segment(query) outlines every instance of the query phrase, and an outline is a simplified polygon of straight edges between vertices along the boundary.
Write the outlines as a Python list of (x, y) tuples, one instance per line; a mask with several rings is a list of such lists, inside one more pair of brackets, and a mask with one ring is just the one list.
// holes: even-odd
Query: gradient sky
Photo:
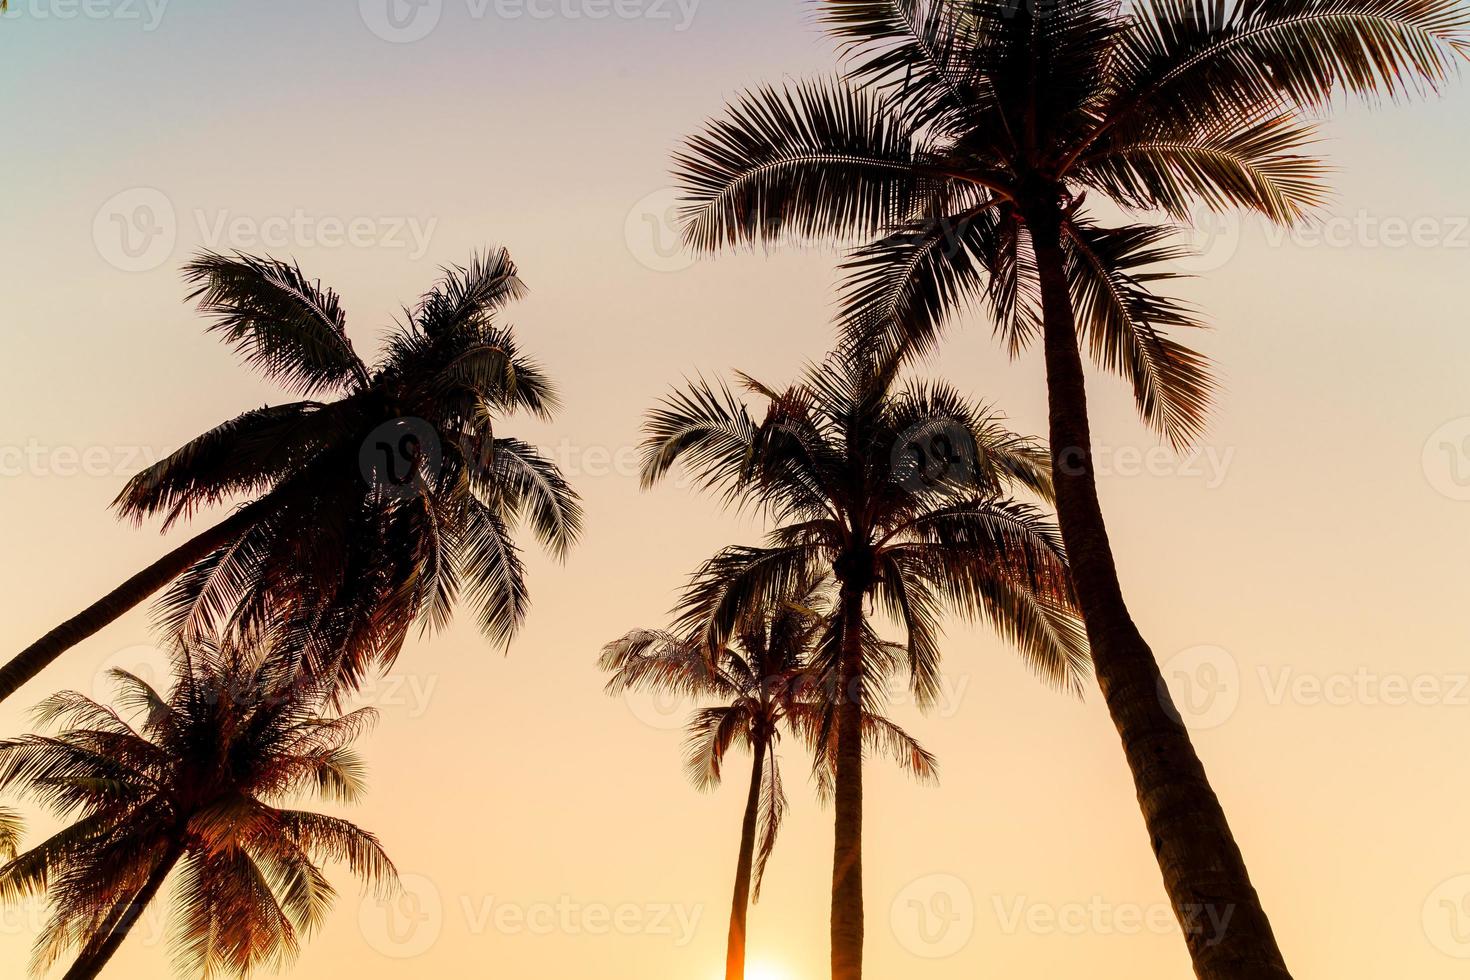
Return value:
[[(177, 267), (196, 247), (239, 248), (293, 257), (342, 293), (357, 347), (369, 354), (397, 309), (479, 246), (509, 245), (532, 291), (511, 318), (563, 386), (567, 410), (554, 426), (507, 423), (558, 456), (587, 500), (588, 535), (565, 568), (532, 557), (533, 616), (508, 658), (481, 642), (470, 623), (408, 647), (392, 679), (364, 694), (384, 715), (368, 744), (372, 793), (352, 816), (379, 834), (412, 887), (397, 909), (361, 901), (348, 880), (327, 928), (306, 947), (293, 976), (711, 978), (720, 975), (746, 763), (712, 796), (693, 791), (679, 772), (679, 707), (604, 697), (594, 661), (601, 644), (636, 626), (658, 626), (685, 575), (716, 548), (760, 533), (681, 486), (640, 494), (631, 461), (641, 412), (682, 376), (739, 368), (783, 382), (829, 343), (833, 250), (689, 262), (669, 247), (667, 156), (678, 140), (746, 84), (829, 71), (836, 57), (799, 0), (429, 0), (390, 23), (382, 0), (287, 3), (17, 0), (0, 24), (6, 189), (0, 196), (0, 542), (0, 649), (16, 650), (166, 549), (164, 538), (114, 522), (106, 507), (128, 474), (216, 421), (284, 395), (246, 373), (183, 302)], [(1470, 338), (1463, 289), (1470, 268), (1469, 91), (1460, 83), (1436, 103), (1343, 112), (1328, 130), (1338, 192), (1317, 230), (1284, 238), (1249, 221), (1218, 224), (1185, 290), (1219, 328), (1197, 340), (1217, 361), (1226, 386), (1206, 442), (1185, 460), (1157, 448), (1114, 378), (1093, 383), (1105, 500), (1127, 594), (1186, 711), (1290, 963), (1303, 978), (1462, 977), (1470, 951), (1470, 867), (1464, 749), (1470, 706), (1464, 550), (1470, 526)], [(955, 626), (946, 642), (947, 700), (928, 717), (900, 704), (895, 713), (940, 756), (942, 785), (920, 788), (879, 764), (870, 767), (865, 867), (871, 976), (1183, 978), (1189, 963), (1168, 913), (1116, 738), (1097, 695), (1076, 702), (1042, 687), (987, 631)], [(831, 822), (806, 787), (801, 755), (785, 750), (790, 817), (751, 923), (752, 980), (807, 980), (825, 973)], [(955, 330), (929, 369), (1000, 405), (1024, 432), (1045, 429), (1039, 356), (1007, 361), (978, 320)], [(101, 671), (157, 661), (142, 611), (91, 638), (0, 709), (0, 733), (29, 731), (23, 707), (64, 686), (102, 694)], [(126, 944), (106, 975), (122, 980), (165, 976), (160, 910)], [(40, 912), (28, 906), (0, 916), (0, 964), (18, 974)]]

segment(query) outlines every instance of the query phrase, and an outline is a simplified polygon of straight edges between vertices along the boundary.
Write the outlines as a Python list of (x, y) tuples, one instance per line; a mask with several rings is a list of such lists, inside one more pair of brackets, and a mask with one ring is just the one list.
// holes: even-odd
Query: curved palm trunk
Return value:
[(267, 498), (241, 508), (229, 517), (182, 544), (128, 579), (110, 593), (50, 631), (18, 654), (0, 670), (0, 701), (4, 700), (47, 667), (71, 647), (93, 635), (141, 603), (181, 574), (191, 565), (223, 545), (255, 522), (269, 506)]
[(1042, 292), (1051, 443), (1059, 525), (1068, 552), (1100, 688), (1123, 745), (1149, 835), (1171, 903), (1183, 929), (1196, 975), (1203, 980), (1281, 980), (1290, 976), (1227, 820), (1167, 691), (1154, 656), (1132, 620), (1124, 600), (1096, 490), (1083, 369), (1060, 241), (1059, 216), (1053, 206), (1028, 212)]
[(170, 847), (138, 893), (133, 897), (101, 943), (94, 946), (90, 943), (65, 975), (62, 980), (94, 980), (116, 951), (158, 892), (167, 877), (183, 855), (184, 848), (181, 843)]
[(833, 980), (861, 980), (864, 924), (862, 881), (862, 762), (861, 729), (863, 589), (844, 583), (841, 596), (842, 631), (837, 696), (834, 855), (831, 920), (831, 963)]
[(734, 889), (727, 947), (726, 980), (743, 980), (745, 971), (746, 928), (761, 788), (767, 747), (763, 739), (755, 744), (753, 766), (747, 802), (742, 825), (742, 833)]

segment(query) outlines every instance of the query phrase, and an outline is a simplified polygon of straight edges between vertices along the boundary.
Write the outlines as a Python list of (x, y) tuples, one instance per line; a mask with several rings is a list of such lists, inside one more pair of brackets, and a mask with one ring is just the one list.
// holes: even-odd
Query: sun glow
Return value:
[(791, 974), (783, 968), (764, 962), (747, 963), (745, 974), (745, 980), (794, 980)]

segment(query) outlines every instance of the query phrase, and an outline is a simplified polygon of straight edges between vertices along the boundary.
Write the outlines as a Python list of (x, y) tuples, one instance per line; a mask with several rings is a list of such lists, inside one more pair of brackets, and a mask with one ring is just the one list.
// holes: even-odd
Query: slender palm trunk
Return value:
[(101, 943), (95, 945), (89, 944), (65, 975), (62, 980), (94, 980), (114, 954), (158, 892), (169, 874), (183, 855), (184, 847), (181, 842), (170, 847), (138, 893), (134, 896)]
[(101, 630), (160, 590), (194, 563), (223, 545), (259, 519), (270, 504), (266, 498), (241, 508), (218, 524), (193, 537), (128, 579), (110, 593), (50, 631), (18, 654), (0, 670), (0, 701), (4, 700), (56, 660), (62, 653)]
[(745, 972), (746, 928), (760, 798), (767, 746), (765, 739), (760, 737), (755, 744), (753, 766), (747, 802), (744, 814), (732, 905), (727, 947), (726, 980), (743, 980)]
[(862, 634), (864, 590), (859, 586), (844, 582), (841, 595), (841, 645), (837, 695), (834, 852), (831, 920), (831, 963), (833, 980), (861, 980), (864, 919), (862, 883), (862, 823), (863, 819), (861, 726), (862, 720)]
[(1100, 688), (1123, 745), (1152, 846), (1170, 900), (1184, 932), (1196, 975), (1203, 980), (1289, 980), (1290, 975), (1224, 813), (1168, 693), (1153, 655), (1134, 623), (1123, 598), (1096, 488), (1082, 363), (1060, 241), (1059, 217), (1054, 204), (1028, 210), (1042, 293), (1052, 456), (1060, 528), (1070, 559)]

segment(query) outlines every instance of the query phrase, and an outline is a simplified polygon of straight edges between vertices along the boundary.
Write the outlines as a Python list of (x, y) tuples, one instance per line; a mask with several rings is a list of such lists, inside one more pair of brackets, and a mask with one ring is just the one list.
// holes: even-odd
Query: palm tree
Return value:
[(322, 713), (336, 687), (301, 674), (301, 654), (274, 634), (258, 631), (221, 640), (200, 639), (180, 648), (174, 686), (165, 696), (125, 670), (112, 671), (119, 686), (118, 711), (71, 691), (53, 695), (35, 709), (40, 723), (70, 726), (56, 735), (31, 735), (0, 742), (0, 788), (25, 792), (68, 822), (63, 830), (0, 867), (0, 898), (47, 893), (53, 913), (36, 941), (33, 972), (42, 972), (70, 948), (78, 954), (65, 980), (96, 977), (174, 871), (178, 870), (171, 938), (178, 970), (182, 975), (209, 976), (222, 969), (242, 975), (259, 966), (281, 967), (296, 954), (301, 940), (322, 924), (335, 896), (318, 863), (324, 859), (345, 861), (354, 874), (383, 891), (396, 886), (396, 872), (374, 836), (339, 818), (281, 806), (306, 791), (349, 804), (363, 794), (363, 764), (349, 746), (374, 716), (369, 708), (343, 714)]
[[(701, 699), (717, 699), (720, 703), (697, 710), (687, 730), (686, 773), (699, 790), (711, 790), (720, 783), (726, 753), (738, 743), (750, 749), (753, 759), (739, 847), (727, 945), (726, 980), (744, 980), (747, 912), (752, 899), (758, 900), (764, 869), (773, 850), (786, 803), (775, 749), (783, 727), (800, 737), (816, 752), (819, 791), (827, 796), (835, 757), (830, 736), (834, 701), (819, 651), (830, 646), (832, 592), (830, 576), (815, 576), (776, 604), (745, 612), (734, 631), (734, 643), (711, 651), (702, 623), (686, 621), (682, 631), (637, 630), (605, 646), (599, 666), (613, 674), (605, 689), (614, 696), (635, 689), (650, 689)], [(869, 748), (885, 752), (922, 781), (935, 778), (934, 758), (914, 739), (867, 704), (861, 722)], [(881, 660), (890, 668), (896, 663), (892, 648), (871, 638), (870, 661)], [(701, 591), (719, 583), (697, 579), (691, 594), (697, 610)]]
[[(802, 235), (867, 242), (846, 261), (842, 315), (851, 335), (928, 348), (947, 318), (976, 301), (986, 304), (1014, 353), (1040, 337), (1044, 348), (1059, 525), (1068, 549), (1100, 686), (1123, 743), (1152, 845), (1200, 978), (1285, 977), (1289, 974), (1220, 805), (1162, 684), (1159, 669), (1124, 602), (1096, 490), (1081, 350), (1131, 382), (1143, 417), (1179, 447), (1198, 437), (1214, 387), (1201, 357), (1164, 333), (1197, 322), (1185, 307), (1150, 290), (1165, 275), (1150, 267), (1177, 254), (1165, 241), (1170, 229), (1146, 223), (1103, 229), (1080, 208), (1088, 191), (1125, 208), (1162, 212), (1184, 221), (1193, 206), (1245, 208), (1278, 222), (1294, 222), (1320, 203), (1322, 166), (1304, 151), (1315, 134), (1304, 113), (1327, 109), (1337, 93), (1400, 96), (1447, 79), (1467, 50), (1467, 9), (1457, 0), (1250, 0), (1235, 4), (1146, 0), (1126, 6), (1104, 0), (822, 0), (820, 17), (852, 65), (845, 80), (750, 91), (688, 143), (676, 166), (686, 195), (685, 240), (700, 251)], [(1232, 919), (1223, 940), (1199, 926), (1207, 910)]]
[(449, 270), (392, 331), (380, 362), (370, 370), (352, 348), (338, 296), (288, 263), (246, 256), (201, 255), (186, 267), (186, 278), (214, 330), (264, 376), (294, 390), (303, 400), (254, 409), (207, 431), (129, 481), (114, 505), (120, 516), (136, 521), (162, 514), (165, 530), (204, 507), (244, 500), (227, 518), (193, 537), (21, 652), (0, 671), (1, 700), (69, 649), (173, 581), (160, 606), (162, 622), (173, 636), (207, 635), (233, 616), (247, 624), (267, 616), (292, 619), (302, 642), (311, 641), (312, 661), (330, 659), (350, 684), (371, 664), (392, 662), (415, 620), (436, 628), (447, 623), (462, 592), (477, 606), (482, 629), (492, 641), (508, 643), (526, 616), (528, 590), (511, 528), (523, 520), (554, 555), (561, 559), (580, 533), (581, 505), (555, 464), (523, 441), (495, 435), (497, 416), (519, 410), (550, 419), (557, 404), (555, 389), (538, 365), (522, 353), (510, 328), (496, 322), (503, 305), (524, 292), (507, 252), (500, 250)]
[(1013, 486), (1048, 497), (1051, 487), (1044, 448), (1005, 429), (998, 417), (941, 383), (896, 385), (899, 356), (870, 357), (854, 345), (831, 355), (800, 382), (780, 391), (741, 374), (745, 387), (766, 404), (759, 421), (729, 388), (700, 382), (670, 396), (646, 419), (642, 479), (650, 486), (681, 460), (701, 483), (728, 502), (763, 511), (777, 526), (767, 546), (730, 548), (711, 561), (700, 594), (690, 597), (687, 614), (705, 625), (709, 645), (717, 650), (735, 629), (743, 611), (776, 600), (819, 570), (837, 579), (838, 605), (832, 633), (835, 691), (835, 823), (831, 930), (833, 975), (845, 979), (860, 976), (863, 929), (861, 874), (862, 795), (860, 731), (865, 688), (864, 652), (869, 599), (895, 618), (904, 629), (911, 686), (920, 705), (931, 704), (939, 689), (939, 619), (945, 605), (964, 616), (983, 616), (1018, 647), (1044, 678), (1075, 690), (1086, 668), (1087, 655), (1080, 625), (1071, 617), (1072, 593), (1061, 544), (1036, 508), (1003, 496)]

